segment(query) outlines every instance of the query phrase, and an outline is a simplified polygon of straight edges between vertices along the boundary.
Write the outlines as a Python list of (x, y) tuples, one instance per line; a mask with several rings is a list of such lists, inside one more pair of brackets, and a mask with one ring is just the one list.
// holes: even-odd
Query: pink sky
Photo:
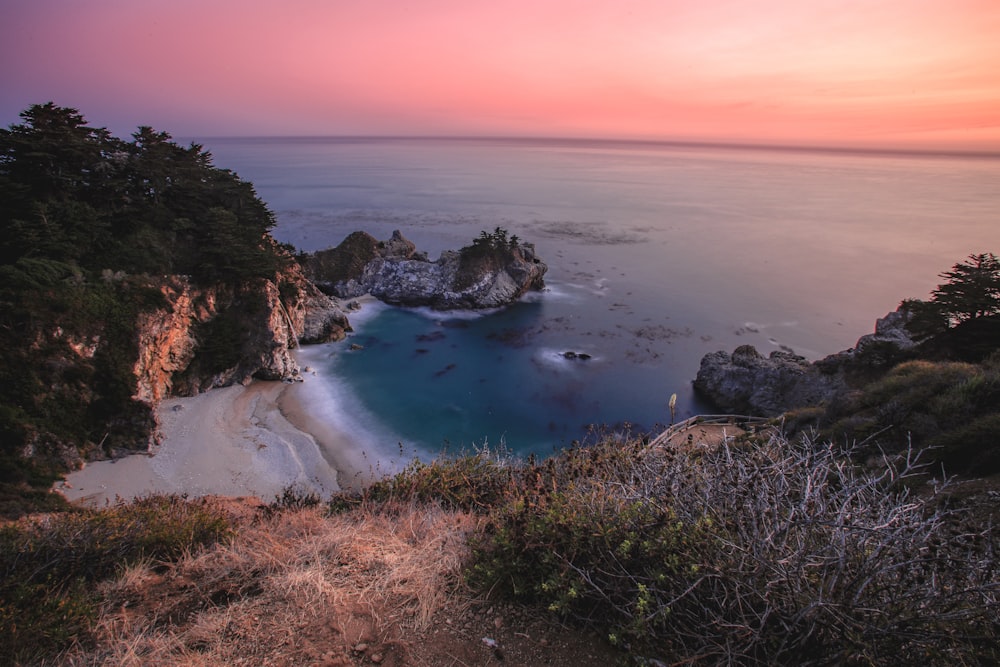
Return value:
[(0, 6), (0, 125), (9, 126), (30, 103), (50, 101), (80, 109), (91, 122), (125, 136), (143, 123), (179, 136), (368, 134), (544, 136), (899, 146), (1000, 150), (1000, 0), (244, 0), (8, 0)]

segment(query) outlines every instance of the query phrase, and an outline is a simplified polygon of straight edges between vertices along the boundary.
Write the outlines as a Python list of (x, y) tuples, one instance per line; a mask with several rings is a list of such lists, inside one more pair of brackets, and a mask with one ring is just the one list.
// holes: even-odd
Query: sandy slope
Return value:
[(289, 486), (326, 495), (339, 489), (338, 475), (345, 472), (348, 479), (356, 477), (357, 471), (343, 469), (350, 464), (351, 441), (332, 425), (311, 421), (301, 406), (300, 395), (306, 390), (303, 385), (277, 382), (255, 382), (246, 387), (236, 386), (213, 390), (195, 397), (167, 399), (158, 409), (162, 442), (154, 455), (134, 455), (115, 461), (95, 462), (70, 475), (56, 487), (70, 499), (93, 505), (102, 505), (118, 497), (128, 499), (154, 492), (185, 493), (194, 496), (215, 494), (233, 496), (253, 495), (269, 502)]

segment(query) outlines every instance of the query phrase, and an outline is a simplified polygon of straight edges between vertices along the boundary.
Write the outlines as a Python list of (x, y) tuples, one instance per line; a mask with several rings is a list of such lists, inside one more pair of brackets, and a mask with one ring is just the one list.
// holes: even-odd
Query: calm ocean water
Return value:
[[(532, 243), (549, 266), (548, 289), (500, 313), (452, 315), (376, 306), (353, 318), (357, 332), (347, 342), (308, 350), (307, 360), (321, 370), (334, 416), (375, 453), (403, 448), (424, 453), (503, 441), (512, 451), (546, 453), (586, 436), (591, 425), (652, 429), (669, 421), (668, 399), (678, 393), (677, 419), (711, 409), (692, 394), (691, 384), (703, 354), (751, 342), (764, 353), (783, 347), (813, 359), (849, 347), (905, 297), (926, 297), (943, 271), (973, 252), (1000, 251), (1000, 159), (714, 148), (587, 142), (391, 139), (203, 139), (220, 167), (230, 168), (252, 181), (279, 218), (274, 236), (308, 252), (338, 244), (350, 231), (363, 230), (385, 239), (397, 228), (431, 255), (469, 243), (481, 231), (500, 226)], [(565, 350), (591, 354), (589, 361), (566, 360)], [(365, 348), (351, 353), (351, 341)]]

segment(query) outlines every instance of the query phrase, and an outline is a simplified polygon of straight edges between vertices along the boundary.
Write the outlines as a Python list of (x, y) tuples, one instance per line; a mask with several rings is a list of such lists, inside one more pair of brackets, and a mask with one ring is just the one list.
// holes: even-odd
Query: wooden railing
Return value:
[(769, 423), (773, 420), (767, 418), (744, 415), (725, 414), (717, 415), (697, 415), (670, 426), (649, 442), (649, 447), (659, 446), (665, 443), (675, 434), (699, 424), (714, 425), (724, 425), (743, 426)]

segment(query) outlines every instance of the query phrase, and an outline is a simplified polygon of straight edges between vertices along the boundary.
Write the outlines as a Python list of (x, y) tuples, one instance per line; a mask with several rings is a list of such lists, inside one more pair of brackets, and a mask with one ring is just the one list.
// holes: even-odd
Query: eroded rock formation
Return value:
[(313, 254), (304, 260), (306, 276), (324, 290), (341, 298), (352, 298), (365, 294), (370, 294), (387, 303), (404, 306), (428, 306), (439, 310), (496, 308), (512, 303), (529, 290), (542, 288), (547, 267), (536, 255), (533, 244), (523, 243), (495, 252), (478, 255), (456, 251), (446, 251), (434, 262), (416, 251), (414, 244), (395, 231), (389, 241), (379, 241), (364, 232), (351, 233), (340, 246)]
[(276, 380), (295, 378), (300, 371), (290, 351), (300, 342), (323, 342), (342, 339), (349, 328), (348, 320), (338, 304), (305, 280), (298, 267), (292, 267), (274, 281), (255, 280), (236, 287), (222, 285), (205, 288), (194, 287), (183, 277), (169, 277), (161, 286), (166, 306), (140, 315), (136, 324), (137, 352), (134, 370), (137, 380), (135, 399), (151, 405), (172, 394), (193, 394), (210, 388), (248, 382), (252, 378)]

